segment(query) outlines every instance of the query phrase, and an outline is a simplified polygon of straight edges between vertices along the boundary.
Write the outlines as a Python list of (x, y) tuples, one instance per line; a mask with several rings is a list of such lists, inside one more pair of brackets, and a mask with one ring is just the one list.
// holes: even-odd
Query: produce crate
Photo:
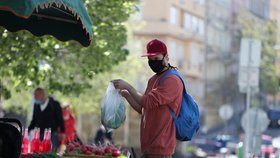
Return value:
[(78, 154), (72, 155), (66, 154), (64, 155), (63, 156), (63, 157), (68, 158), (109, 158), (105, 156), (95, 155), (88, 155)]

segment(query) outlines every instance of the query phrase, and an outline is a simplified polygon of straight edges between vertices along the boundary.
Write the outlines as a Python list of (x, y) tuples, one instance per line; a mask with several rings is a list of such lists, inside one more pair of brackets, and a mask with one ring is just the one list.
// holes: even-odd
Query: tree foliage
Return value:
[(256, 18), (249, 17), (249, 15), (242, 14), (242, 18), (238, 19), (241, 24), (242, 28), (242, 37), (253, 38), (261, 40), (262, 44), (261, 58), (260, 69), (260, 88), (262, 92), (273, 95), (277, 93), (277, 86), (278, 82), (277, 75), (277, 69), (275, 61), (277, 57), (277, 51), (275, 48), (276, 43), (277, 39), (277, 25), (274, 21), (268, 20), (264, 21), (255, 17)]
[[(147, 62), (146, 64), (146, 59), (141, 60), (141, 56), (129, 55), (127, 60), (114, 67), (110, 70), (93, 76), (93, 79), (89, 82), (91, 86), (91, 89), (86, 89), (78, 96), (74, 94), (69, 94), (65, 95), (57, 90), (55, 93), (48, 93), (52, 96), (58, 100), (62, 104), (67, 103), (78, 113), (99, 114), (102, 100), (105, 95), (107, 86), (108, 87), (110, 80), (117, 79), (123, 79), (133, 85), (138, 90), (142, 92), (146, 85), (149, 77), (154, 73), (149, 70)], [(23, 90), (20, 92), (16, 92), (12, 89), (12, 96), (10, 99), (5, 101), (5, 109), (12, 107), (20, 106), (25, 110), (30, 112), (30, 107), (32, 99), (32, 91), (28, 90), (28, 91)]]
[(260, 84), (263, 91), (269, 94), (275, 95), (277, 93), (278, 81), (277, 71), (276, 62), (277, 54), (278, 50), (275, 49), (277, 38), (277, 25), (274, 21), (269, 21), (265, 24), (264, 28), (265, 34), (263, 41), (264, 41), (262, 52), (262, 56), (261, 69), (260, 74), (261, 72), (260, 79)]
[(80, 94), (85, 90), (91, 87), (90, 81), (95, 75), (109, 70), (120, 62), (125, 60), (128, 54), (128, 50), (123, 47), (127, 41), (126, 28), (124, 23), (134, 11), (136, 0), (86, 0), (85, 4), (89, 14), (93, 22), (93, 27), (94, 33), (92, 42), (90, 46), (86, 48), (81, 47), (81, 45), (75, 41), (61, 42), (51, 36), (37, 37), (26, 31), (21, 31), (13, 33), (9, 32), (0, 26), (0, 72), (1, 90), (5, 97), (9, 98), (11, 89), (17, 91), (28, 90), (37, 86), (42, 86), (47, 88), (51, 93), (57, 91), (67, 94), (73, 93)]

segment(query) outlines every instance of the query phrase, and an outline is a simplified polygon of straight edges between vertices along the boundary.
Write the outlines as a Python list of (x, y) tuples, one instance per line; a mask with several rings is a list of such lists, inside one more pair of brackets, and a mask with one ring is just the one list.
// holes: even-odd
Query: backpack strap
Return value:
[[(187, 95), (187, 93), (184, 82), (181, 76), (178, 72), (177, 70), (172, 69), (170, 70), (169, 70), (160, 78), (158, 83), (159, 83), (168, 76), (172, 74), (177, 75), (175, 76), (179, 77), (182, 82), (183, 86), (183, 93), (186, 93)], [(174, 120), (175, 119), (177, 118), (175, 114), (172, 109), (168, 106), (168, 108)]]
[(182, 82), (183, 86), (183, 92), (186, 93), (187, 93), (184, 82), (181, 76), (178, 72), (177, 70), (171, 69), (172, 70), (168, 70), (159, 80), (159, 83), (168, 76), (172, 74), (177, 75), (175, 76), (179, 77)]

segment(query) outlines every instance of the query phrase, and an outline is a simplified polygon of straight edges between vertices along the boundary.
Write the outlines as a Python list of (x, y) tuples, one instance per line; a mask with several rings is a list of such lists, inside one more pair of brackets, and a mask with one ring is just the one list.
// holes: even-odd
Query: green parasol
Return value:
[(80, 42), (84, 46), (89, 46), (92, 39), (93, 32), (92, 27), (92, 22), (86, 10), (82, 0), (0, 0), (0, 25), (12, 32), (18, 31), (24, 29), (29, 31), (36, 36), (51, 35), (62, 41), (74, 40)]

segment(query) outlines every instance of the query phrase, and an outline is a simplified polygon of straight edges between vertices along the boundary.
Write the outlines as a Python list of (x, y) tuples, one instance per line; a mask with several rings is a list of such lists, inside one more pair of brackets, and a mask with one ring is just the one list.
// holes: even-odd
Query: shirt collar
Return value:
[(42, 110), (43, 112), (46, 108), (49, 102), (49, 98), (47, 98), (45, 102), (43, 103), (45, 104), (40, 105), (41, 112)]

